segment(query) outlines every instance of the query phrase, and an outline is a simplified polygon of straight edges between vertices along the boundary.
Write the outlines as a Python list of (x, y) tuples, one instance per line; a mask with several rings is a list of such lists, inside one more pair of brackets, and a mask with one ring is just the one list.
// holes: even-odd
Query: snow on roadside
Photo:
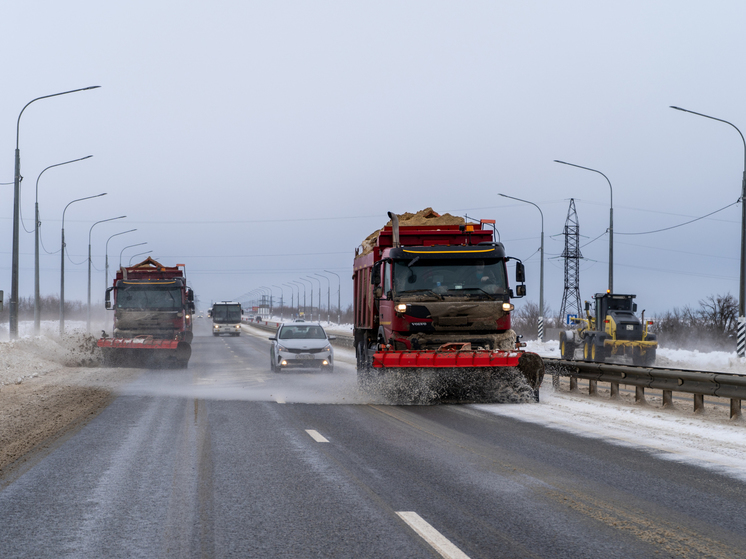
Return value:
[[(554, 390), (550, 382), (544, 382), (541, 391), (541, 403), (537, 405), (493, 404), (474, 406), (490, 413), (542, 425), (547, 427), (646, 451), (659, 458), (683, 462), (714, 470), (722, 474), (746, 481), (746, 427), (744, 420), (732, 421), (727, 418), (727, 407), (720, 413), (693, 414), (691, 401), (687, 398), (687, 403), (676, 401), (673, 409), (662, 410), (659, 405), (639, 405), (623, 399), (612, 402), (602, 396), (591, 396)], [(746, 374), (746, 360), (740, 359), (733, 353), (721, 352), (703, 353), (695, 351), (659, 349), (657, 365), (698, 370), (723, 371)], [(558, 342), (529, 341), (526, 348), (545, 357), (559, 357)], [(650, 396), (660, 391), (650, 391)]]
[(0, 342), (0, 385), (19, 384), (25, 380), (43, 375), (63, 367), (74, 367), (95, 365), (97, 361), (92, 352), (91, 339), (85, 333), (85, 322), (77, 321), (66, 321), (66, 335), (60, 339), (58, 332), (58, 322), (44, 321), (41, 326), (42, 335), (37, 337), (32, 336), (33, 322), (19, 322), (19, 338), (11, 341)]

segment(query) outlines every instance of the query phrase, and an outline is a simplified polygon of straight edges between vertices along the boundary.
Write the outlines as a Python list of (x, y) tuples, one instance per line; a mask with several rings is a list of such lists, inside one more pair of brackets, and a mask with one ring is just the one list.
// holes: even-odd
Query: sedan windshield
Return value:
[(116, 307), (120, 309), (148, 309), (171, 310), (180, 310), (182, 307), (182, 288), (172, 285), (163, 286), (144, 284), (125, 284), (117, 286)]
[(326, 339), (325, 333), (322, 327), (311, 325), (297, 325), (293, 324), (293, 325), (284, 326), (280, 332), (279, 338), (284, 340), (291, 339)]
[(419, 293), (441, 295), (463, 295), (469, 293), (477, 295), (481, 294), (489, 296), (508, 293), (507, 287), (504, 262), (498, 259), (486, 260), (448, 260), (441, 261), (428, 259), (415, 261), (414, 265), (408, 266), (411, 261), (394, 261), (394, 288), (396, 293), (402, 295)]

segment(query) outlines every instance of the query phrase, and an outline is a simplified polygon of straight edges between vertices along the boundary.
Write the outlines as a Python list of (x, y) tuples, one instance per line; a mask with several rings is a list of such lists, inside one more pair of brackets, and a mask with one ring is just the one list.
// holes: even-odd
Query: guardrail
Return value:
[[(619, 385), (635, 386), (635, 402), (645, 402), (645, 388), (662, 390), (664, 407), (673, 405), (673, 392), (689, 393), (693, 395), (695, 413), (704, 410), (704, 396), (710, 396), (730, 399), (730, 418), (734, 419), (742, 416), (741, 401), (746, 399), (746, 376), (728, 373), (701, 372), (690, 370), (642, 367), (619, 364), (572, 361), (543, 357), (548, 373), (552, 375), (554, 385), (558, 387), (560, 375), (570, 377), (570, 390), (577, 390), (577, 378), (589, 380), (589, 395), (598, 394), (597, 382), (609, 382), (611, 399), (619, 396)], [(331, 342), (336, 346), (354, 348), (353, 336), (334, 334), (337, 338)], [(280, 323), (276, 322), (263, 322), (259, 323), (244, 321), (255, 327), (274, 332)]]
[(703, 372), (688, 370), (643, 367), (615, 364), (572, 361), (549, 358), (543, 358), (548, 371), (553, 377), (553, 382), (557, 387), (560, 376), (570, 376), (570, 390), (577, 389), (577, 377), (589, 380), (589, 394), (597, 394), (597, 382), (607, 382), (611, 384), (610, 392), (612, 399), (618, 396), (620, 384), (635, 386), (635, 400), (642, 403), (645, 399), (645, 388), (662, 390), (664, 407), (672, 405), (672, 392), (679, 392), (693, 394), (695, 413), (702, 411), (704, 407), (704, 395), (730, 399), (730, 417), (733, 419), (741, 416), (741, 400), (746, 399), (746, 376), (742, 375), (726, 373)]

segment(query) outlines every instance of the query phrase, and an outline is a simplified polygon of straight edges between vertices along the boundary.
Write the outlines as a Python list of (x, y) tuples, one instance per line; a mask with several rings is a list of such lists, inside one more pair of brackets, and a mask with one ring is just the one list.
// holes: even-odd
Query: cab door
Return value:
[(392, 325), (395, 318), (394, 304), (392, 298), (392, 275), (391, 262), (384, 261), (381, 266), (381, 279), (382, 293), (379, 302), (380, 324), (379, 334), (381, 329), (383, 330), (383, 343), (387, 343), (392, 337)]

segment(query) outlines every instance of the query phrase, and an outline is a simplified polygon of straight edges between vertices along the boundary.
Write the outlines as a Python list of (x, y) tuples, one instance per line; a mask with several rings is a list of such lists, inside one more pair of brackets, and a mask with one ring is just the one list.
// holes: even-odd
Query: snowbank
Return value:
[(59, 322), (42, 322), (42, 335), (36, 337), (32, 336), (33, 322), (19, 322), (19, 338), (11, 341), (0, 342), (0, 385), (19, 384), (25, 379), (40, 376), (62, 367), (95, 366), (99, 364), (95, 338), (85, 333), (85, 323), (77, 321), (66, 322), (66, 333), (61, 339), (59, 335)]

